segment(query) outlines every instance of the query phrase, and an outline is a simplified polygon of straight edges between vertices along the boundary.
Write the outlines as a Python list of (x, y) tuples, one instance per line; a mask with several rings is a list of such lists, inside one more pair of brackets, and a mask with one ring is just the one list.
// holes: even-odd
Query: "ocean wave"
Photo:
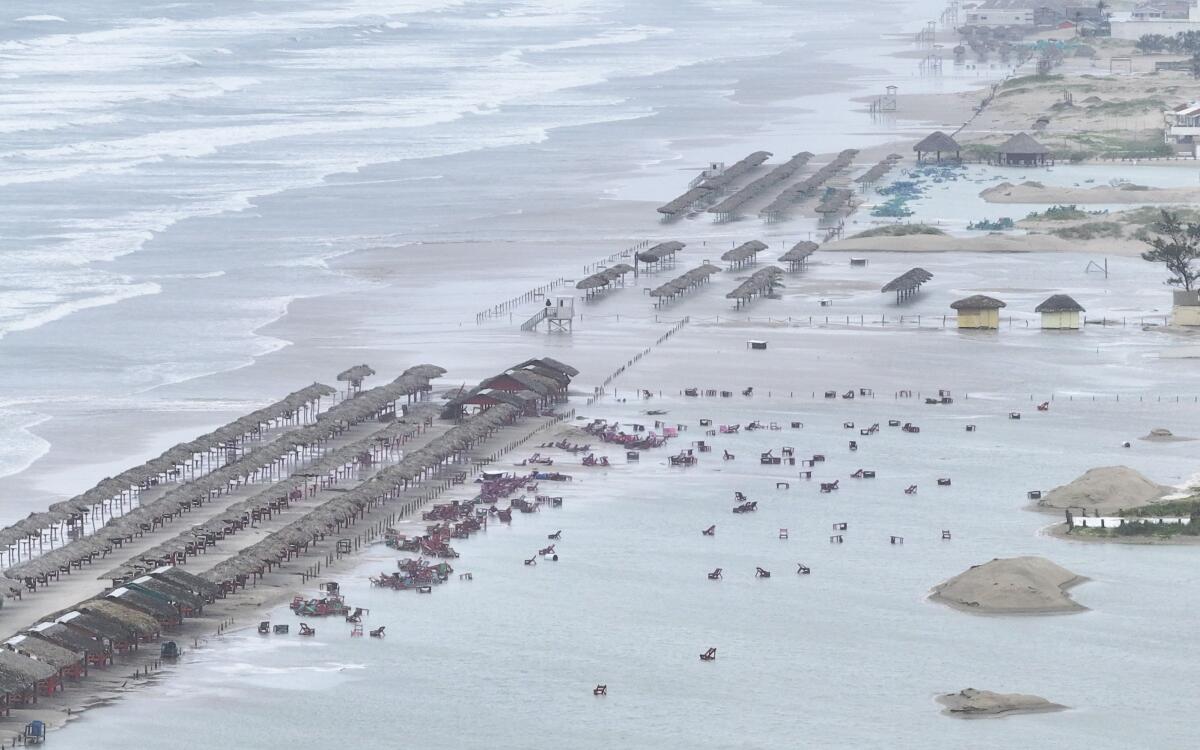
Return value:
[(80, 311), (92, 308), (114, 304), (131, 298), (161, 293), (161, 286), (152, 282), (141, 282), (112, 287), (98, 293), (94, 290), (90, 295), (72, 299), (58, 300), (42, 308), (32, 312), (25, 312), (18, 317), (4, 317), (5, 310), (0, 307), (0, 339), (13, 332), (32, 330)]
[(10, 476), (26, 470), (51, 449), (51, 443), (32, 432), (33, 428), (49, 420), (49, 415), (19, 411), (0, 409), (0, 477)]
[(66, 19), (62, 17), (54, 15), (30, 15), (15, 19), (16, 22), (61, 22), (65, 23)]

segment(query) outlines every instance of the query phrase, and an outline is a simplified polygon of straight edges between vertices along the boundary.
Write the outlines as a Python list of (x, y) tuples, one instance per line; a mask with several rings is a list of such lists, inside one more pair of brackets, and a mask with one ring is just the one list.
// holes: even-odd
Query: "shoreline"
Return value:
[[(936, 585), (926, 599), (930, 601), (947, 606), (955, 610), (981, 616), (994, 617), (1005, 617), (1009, 616), (1024, 617), (1051, 616), (1074, 614), (1091, 610), (1089, 608), (1072, 600), (1072, 606), (1064, 605), (1057, 607), (1033, 608), (1026, 608), (998, 611), (966, 606), (942, 596)], [(1069, 590), (1092, 579), (1085, 576), (1076, 576), (1067, 582), (1058, 585), (1059, 590), (1065, 595)]]

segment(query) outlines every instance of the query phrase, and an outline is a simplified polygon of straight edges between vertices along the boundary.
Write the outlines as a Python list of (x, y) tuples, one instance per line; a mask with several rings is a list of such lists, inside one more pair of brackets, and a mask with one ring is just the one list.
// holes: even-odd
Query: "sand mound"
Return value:
[(1000, 184), (983, 190), (980, 195), (985, 201), (993, 203), (1074, 204), (1093, 204), (1098, 203), (1152, 205), (1168, 203), (1192, 203), (1200, 201), (1200, 189), (1192, 187), (1162, 188), (1139, 185), (1125, 186), (1098, 185), (1091, 188), (1055, 186), (1048, 186), (1032, 181), (1027, 181), (1015, 186)]
[(1044, 558), (1027, 556), (1007, 559), (995, 559), (982, 565), (974, 566), (965, 572), (936, 586), (929, 598), (960, 610), (986, 614), (1033, 615), (1084, 611), (1086, 608), (1073, 601), (1066, 593), (1066, 589), (1087, 580)]
[(1174, 442), (1195, 440), (1195, 438), (1174, 435), (1171, 431), (1165, 428), (1154, 428), (1146, 435), (1139, 438), (1144, 441), (1155, 442)]
[(1038, 696), (1022, 694), (1003, 694), (990, 691), (968, 688), (959, 692), (939, 696), (938, 701), (946, 707), (943, 713), (960, 718), (976, 718), (1001, 717), (1014, 714), (1048, 712), (1065, 710), (1065, 706), (1051, 702)]
[(1171, 487), (1155, 484), (1135, 470), (1122, 466), (1092, 468), (1071, 483), (1056, 488), (1045, 494), (1037, 503), (1037, 510), (1058, 511), (1070, 508), (1081, 508), (1106, 514), (1113, 514), (1120, 510), (1144, 506), (1156, 501), (1173, 491)]

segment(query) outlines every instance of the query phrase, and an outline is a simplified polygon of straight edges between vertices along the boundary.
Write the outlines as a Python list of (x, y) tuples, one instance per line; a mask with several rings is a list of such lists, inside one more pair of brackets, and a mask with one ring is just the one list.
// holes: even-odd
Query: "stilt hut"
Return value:
[(1068, 294), (1055, 294), (1048, 298), (1036, 307), (1035, 312), (1041, 313), (1041, 328), (1045, 330), (1078, 330), (1081, 326), (1081, 314), (1086, 310)]
[(787, 263), (789, 272), (795, 272), (806, 267), (809, 257), (820, 247), (817, 243), (809, 241), (802, 241), (797, 243), (788, 251), (779, 257), (778, 261)]
[(1040, 166), (1054, 163), (1050, 156), (1050, 149), (1037, 141), (1025, 132), (1021, 132), (1011, 137), (995, 151), (995, 164), (1011, 166)]
[(999, 309), (1006, 307), (1006, 302), (984, 295), (974, 295), (951, 303), (951, 308), (957, 312), (957, 327), (961, 329), (999, 329)]
[(917, 267), (907, 271), (886, 284), (881, 289), (881, 293), (895, 292), (897, 304), (915, 295), (923, 284), (932, 279), (933, 274), (922, 268)]
[(940, 163), (944, 161), (960, 161), (961, 146), (950, 136), (941, 131), (935, 131), (914, 146), (918, 163), (933, 161)]
[(768, 248), (768, 246), (760, 241), (756, 240), (752, 240), (736, 247), (722, 254), (720, 259), (728, 263), (730, 269), (735, 269), (754, 264), (758, 253)]
[(656, 245), (646, 250), (635, 254), (635, 269), (638, 263), (642, 263), (646, 272), (656, 271), (674, 265), (676, 254), (685, 247), (685, 243), (674, 241), (668, 241)]

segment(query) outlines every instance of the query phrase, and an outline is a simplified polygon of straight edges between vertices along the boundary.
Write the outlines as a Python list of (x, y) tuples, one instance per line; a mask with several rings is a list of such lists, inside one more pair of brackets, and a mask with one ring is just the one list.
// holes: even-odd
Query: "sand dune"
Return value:
[(1050, 512), (1057, 512), (1070, 508), (1110, 515), (1122, 509), (1136, 508), (1150, 504), (1173, 492), (1174, 488), (1154, 483), (1135, 470), (1122, 466), (1092, 468), (1071, 483), (1057, 487), (1045, 494), (1035, 505), (1035, 509)]
[(1157, 188), (1133, 189), (1101, 185), (1089, 188), (1045, 186), (1039, 183), (1027, 183), (1016, 185), (1001, 183), (982, 191), (979, 196), (990, 203), (1006, 203), (1083, 204), (1125, 204), (1148, 205), (1200, 202), (1200, 188)]
[(996, 718), (1015, 714), (1048, 712), (1065, 710), (1066, 706), (1051, 702), (1039, 696), (1013, 693), (1005, 694), (968, 688), (959, 692), (939, 696), (938, 701), (946, 707), (942, 713), (963, 719), (978, 718)]
[(999, 558), (977, 566), (936, 586), (930, 599), (964, 611), (985, 614), (1034, 615), (1067, 613), (1087, 610), (1069, 597), (1065, 590), (1087, 580), (1044, 558), (1026, 556), (1006, 559)]

